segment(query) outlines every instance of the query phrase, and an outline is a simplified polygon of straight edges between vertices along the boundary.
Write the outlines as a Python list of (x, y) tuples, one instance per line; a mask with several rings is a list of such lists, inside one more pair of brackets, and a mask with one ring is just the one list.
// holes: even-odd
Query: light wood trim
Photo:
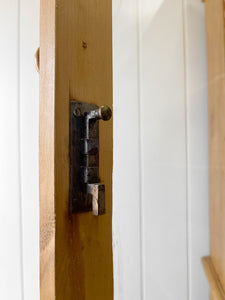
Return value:
[(69, 101), (74, 99), (112, 107), (112, 0), (101, 1), (85, 0), (41, 0), (40, 64), (40, 206), (40, 262), (41, 300), (74, 300), (113, 300), (112, 230), (112, 120), (100, 125), (100, 176), (106, 187), (106, 216), (94, 217), (91, 212), (72, 216), (68, 216), (69, 168)]
[(222, 286), (218, 276), (214, 268), (212, 261), (210, 257), (204, 257), (203, 256), (202, 261), (206, 275), (207, 276), (210, 287), (211, 292), (214, 300), (225, 300), (225, 293)]
[(45, 1), (41, 1), (40, 16), (40, 62), (44, 67), (40, 69), (40, 81), (39, 126), (39, 180), (40, 224), (40, 299), (43, 300), (47, 299), (51, 300), (56, 299), (55, 290), (55, 208), (54, 173), (55, 169), (54, 167), (55, 139), (54, 120), (55, 82), (55, 0), (49, 0)]
[(225, 59), (224, 26), (224, 0), (207, 0), (205, 4), (206, 25), (207, 45), (208, 84), (208, 108), (209, 130), (209, 192), (210, 232), (210, 256), (222, 286), (225, 287), (225, 200), (225, 187), (224, 183), (225, 165), (225, 116)]

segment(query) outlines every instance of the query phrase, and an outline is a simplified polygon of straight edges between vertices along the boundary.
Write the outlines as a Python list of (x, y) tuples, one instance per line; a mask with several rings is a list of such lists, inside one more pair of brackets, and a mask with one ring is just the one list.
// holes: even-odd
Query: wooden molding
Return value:
[(208, 280), (210, 288), (213, 298), (213, 300), (225, 300), (225, 293), (221, 283), (214, 267), (211, 257), (203, 257), (202, 259), (202, 263)]

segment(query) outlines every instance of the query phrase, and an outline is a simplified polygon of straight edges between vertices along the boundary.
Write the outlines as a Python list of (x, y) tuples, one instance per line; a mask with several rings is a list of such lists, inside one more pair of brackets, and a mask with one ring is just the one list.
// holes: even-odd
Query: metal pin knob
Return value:
[(110, 106), (109, 108), (106, 104), (105, 106), (103, 106), (99, 109), (100, 111), (100, 116), (101, 116), (100, 118), (105, 121), (110, 120), (112, 115), (112, 110), (111, 112)]
[(107, 121), (111, 119), (112, 113), (111, 109), (106, 105), (104, 106), (103, 106), (94, 110), (92, 110), (88, 113), (86, 117), (88, 120), (93, 119), (97, 119), (95, 120), (101, 119), (105, 121)]

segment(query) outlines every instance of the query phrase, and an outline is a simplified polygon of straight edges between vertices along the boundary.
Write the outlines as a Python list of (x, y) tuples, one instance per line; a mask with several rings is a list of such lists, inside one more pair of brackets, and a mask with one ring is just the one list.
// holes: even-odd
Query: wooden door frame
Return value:
[[(112, 107), (112, 0), (101, 1), (97, 0), (41, 0), (40, 35), (40, 152), (40, 288), (41, 300), (63, 299), (108, 300), (113, 299), (112, 231), (112, 121), (100, 125), (100, 176), (106, 187), (106, 215), (99, 217), (95, 217), (90, 213), (79, 214), (72, 216), (68, 214), (69, 172), (69, 101), (73, 99)], [(85, 41), (87, 47), (83, 47)]]

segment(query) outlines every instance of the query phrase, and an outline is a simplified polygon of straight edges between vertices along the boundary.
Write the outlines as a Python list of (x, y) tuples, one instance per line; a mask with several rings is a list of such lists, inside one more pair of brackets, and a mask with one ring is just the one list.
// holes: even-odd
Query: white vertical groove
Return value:
[(142, 133), (141, 112), (141, 107), (142, 109), (141, 102), (141, 61), (142, 63), (141, 56), (141, 0), (137, 0), (137, 62), (138, 66), (137, 70), (138, 88), (138, 126), (139, 126), (138, 130), (139, 152), (139, 196), (140, 210), (139, 208), (140, 216), (140, 252), (140, 282), (141, 280), (140, 289), (140, 300), (144, 300), (145, 298), (145, 275), (144, 277), (145, 272), (144, 267), (145, 269), (145, 253), (144, 240), (145, 242), (144, 233), (144, 224), (143, 201), (143, 188), (142, 173), (143, 169), (142, 164), (142, 138), (141, 131)]
[(21, 3), (20, 0), (18, 0), (18, 19), (17, 24), (18, 46), (18, 50), (17, 48), (18, 54), (17, 61), (18, 67), (17, 71), (18, 89), (17, 93), (18, 95), (18, 167), (19, 189), (19, 205), (20, 227), (20, 253), (21, 275), (21, 287), (22, 299), (24, 300), (24, 274), (23, 253), (23, 222), (22, 203), (22, 192), (21, 179), (22, 173), (21, 166), (22, 168), (21, 161), (21, 96), (20, 92), (21, 86), (20, 73), (21, 69), (20, 60), (20, 51), (21, 25), (20, 20), (21, 22), (21, 17), (20, 15), (21, 11), (20, 7)]
[(207, 123), (208, 119), (207, 108), (207, 78), (206, 55), (204, 7), (203, 3), (192, 0), (183, 0), (184, 55), (185, 69), (185, 87), (186, 109), (186, 119), (187, 177), (187, 252), (188, 282), (188, 300), (208, 299), (208, 287), (201, 263), (201, 256), (208, 254), (208, 239), (209, 235), (208, 222), (208, 149), (208, 130)]
[(182, 4), (183, 24), (183, 41), (184, 63), (184, 90), (185, 112), (185, 130), (186, 152), (186, 231), (187, 253), (187, 300), (190, 300), (190, 288), (191, 290), (190, 281), (190, 250), (191, 252), (190, 243), (190, 236), (191, 232), (189, 226), (189, 218), (190, 206), (191, 204), (189, 200), (189, 142), (188, 121), (188, 108), (187, 87), (187, 70), (186, 51), (186, 47), (187, 43), (186, 38), (186, 15), (185, 4), (185, 0), (182, 0)]

